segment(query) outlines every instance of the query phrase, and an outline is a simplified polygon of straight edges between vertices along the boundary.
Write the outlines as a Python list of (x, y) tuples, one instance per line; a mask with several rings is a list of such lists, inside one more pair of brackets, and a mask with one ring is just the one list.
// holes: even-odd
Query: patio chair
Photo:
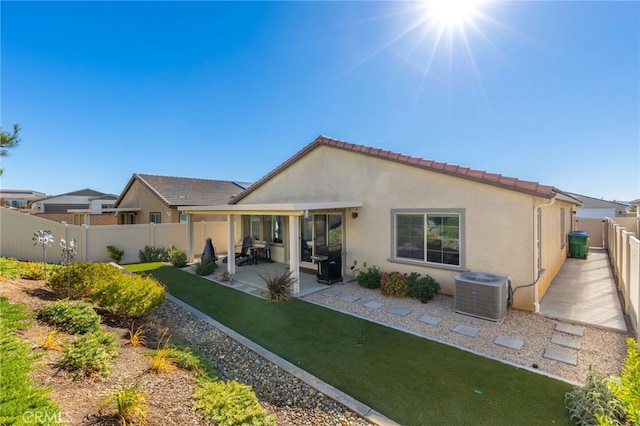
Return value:
[[(240, 252), (234, 253), (234, 260), (237, 266), (241, 266), (252, 260), (252, 257), (250, 251), (251, 245), (252, 247), (253, 240), (251, 236), (248, 236), (243, 239), (242, 246)], [(223, 261), (223, 263), (227, 263), (229, 255)]]
[(271, 258), (270, 248), (271, 242), (270, 240), (267, 240), (264, 246), (254, 246), (252, 250), (254, 254), (254, 263), (259, 263), (259, 261), (263, 261), (273, 263), (273, 261)]

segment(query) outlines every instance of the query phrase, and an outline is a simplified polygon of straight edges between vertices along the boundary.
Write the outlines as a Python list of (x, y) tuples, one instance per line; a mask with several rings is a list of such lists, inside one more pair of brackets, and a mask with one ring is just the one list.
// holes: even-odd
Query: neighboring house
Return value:
[(87, 224), (98, 225), (115, 224), (116, 222), (113, 212), (113, 205), (118, 196), (112, 194), (108, 194), (87, 188), (85, 189), (48, 197), (37, 200), (32, 204), (32, 212), (38, 216), (59, 222), (65, 222), (78, 225)]
[(117, 199), (117, 195), (111, 194), (104, 194), (104, 195), (89, 199), (89, 207), (85, 209), (69, 209), (68, 212), (73, 214), (73, 223), (76, 225), (106, 225), (117, 224), (117, 219), (114, 206)]
[(21, 209), (28, 209), (34, 201), (40, 199), (45, 198), (46, 194), (40, 192), (29, 190), (24, 190), (2, 189), (0, 192), (0, 205), (10, 207)]
[[(134, 173), (114, 205), (118, 218), (118, 224), (171, 223), (185, 222), (187, 218), (181, 218), (177, 206), (196, 206), (216, 204), (225, 204), (247, 188), (247, 184), (228, 181), (141, 174)], [(226, 216), (208, 216), (194, 218), (194, 220), (226, 220)]]
[(627, 213), (628, 207), (627, 205), (614, 201), (610, 201), (573, 193), (568, 194), (582, 202), (582, 206), (577, 208), (577, 218), (589, 218), (602, 219), (607, 217), (609, 218), (630, 216)]
[[(317, 268), (313, 262), (333, 248), (341, 251), (341, 273), (346, 276), (353, 266), (362, 270), (374, 265), (383, 271), (428, 274), (441, 284), (443, 293), (454, 295), (454, 276), (466, 271), (486, 272), (509, 277), (513, 290), (513, 307), (525, 310), (537, 310), (542, 296), (567, 257), (567, 235), (571, 230), (571, 215), (580, 202), (569, 194), (550, 186), (459, 166), (409, 156), (320, 136), (241, 194), (228, 205), (179, 208), (187, 217), (208, 214), (229, 214), (227, 251), (232, 253), (236, 241), (247, 235), (260, 240), (270, 240), (273, 261), (288, 263), (293, 277), (298, 279), (301, 268)], [(229, 273), (235, 273), (236, 265), (230, 261), (227, 266)]]

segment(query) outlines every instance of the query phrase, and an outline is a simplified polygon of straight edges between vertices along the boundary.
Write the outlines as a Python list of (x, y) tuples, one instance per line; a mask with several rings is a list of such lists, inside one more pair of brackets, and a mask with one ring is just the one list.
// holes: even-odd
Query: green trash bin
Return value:
[(585, 259), (587, 258), (589, 243), (588, 245), (589, 237), (589, 233), (586, 231), (573, 231), (568, 234), (569, 244), (569, 251), (570, 257), (575, 258)]

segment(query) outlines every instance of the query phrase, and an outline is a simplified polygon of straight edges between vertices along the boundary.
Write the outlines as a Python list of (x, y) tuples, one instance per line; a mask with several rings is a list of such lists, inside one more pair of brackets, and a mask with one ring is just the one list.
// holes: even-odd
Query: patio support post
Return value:
[(293, 290), (293, 294), (296, 294), (300, 292), (300, 250), (299, 227), (299, 220), (298, 216), (289, 216), (289, 269), (291, 272), (291, 276), (294, 280)]
[(227, 271), (230, 275), (234, 275), (236, 272), (235, 255), (234, 257), (235, 249), (235, 215), (231, 214), (227, 215), (228, 230), (227, 253)]

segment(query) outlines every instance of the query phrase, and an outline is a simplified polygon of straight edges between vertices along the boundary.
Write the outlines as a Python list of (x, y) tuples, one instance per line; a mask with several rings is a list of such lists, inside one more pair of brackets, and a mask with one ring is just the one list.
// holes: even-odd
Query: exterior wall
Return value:
[(37, 216), (43, 219), (59, 222), (65, 222), (71, 224), (73, 223), (73, 213), (38, 213)]
[(33, 203), (34, 210), (38, 213), (51, 213), (66, 212), (67, 209), (89, 208), (89, 198), (92, 197), (84, 196), (63, 195), (37, 201)]
[[(352, 266), (355, 260), (360, 268), (365, 263), (376, 266), (385, 271), (416, 272), (430, 275), (440, 282), (444, 294), (453, 294), (455, 275), (467, 270), (480, 271), (509, 276), (514, 287), (532, 283), (537, 277), (537, 268), (533, 266), (535, 253), (534, 224), (534, 206), (549, 201), (525, 194), (400, 164), (330, 147), (319, 147), (294, 163), (242, 200), (240, 204), (292, 202), (362, 201), (364, 205), (355, 220), (347, 211), (344, 228), (345, 236), (346, 266)], [(463, 250), (465, 258), (462, 268), (444, 268), (391, 261), (392, 233), (392, 209), (464, 209)], [(543, 252), (551, 251), (543, 261), (552, 274), (567, 255), (560, 248), (560, 230), (551, 230), (553, 242), (543, 248)], [(514, 306), (528, 310), (533, 310), (533, 286), (516, 292)], [(569, 214), (572, 205), (566, 204), (565, 211)], [(571, 220), (566, 219), (567, 233)], [(557, 215), (549, 208), (551, 216)], [(556, 222), (560, 221), (558, 212)]]
[[(569, 247), (567, 233), (571, 231), (571, 211), (575, 207), (571, 204), (557, 200), (549, 206), (540, 207), (542, 229), (541, 230), (541, 247), (540, 266), (545, 272), (541, 275), (537, 285), (538, 291), (538, 300), (540, 300), (559, 271), (567, 256)], [(564, 222), (564, 230), (562, 225)]]
[(577, 218), (599, 218), (601, 219), (607, 217), (612, 217), (619, 216), (617, 209), (613, 208), (577, 208)]
[[(172, 208), (163, 203), (156, 195), (151, 192), (142, 184), (138, 180), (134, 180), (118, 206), (120, 208), (142, 208), (136, 214), (136, 224), (142, 224), (149, 223), (149, 216), (151, 212), (159, 212), (161, 215), (161, 223), (179, 223), (180, 217), (177, 208)], [(118, 215), (118, 223), (120, 223), (120, 215)]]

